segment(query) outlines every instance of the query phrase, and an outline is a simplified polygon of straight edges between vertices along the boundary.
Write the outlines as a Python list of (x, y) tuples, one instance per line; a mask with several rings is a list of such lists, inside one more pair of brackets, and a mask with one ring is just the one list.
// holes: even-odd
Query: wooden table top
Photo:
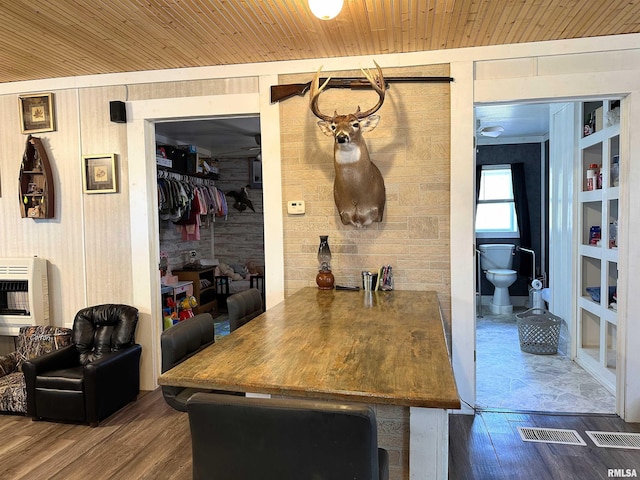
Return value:
[(159, 383), (165, 385), (317, 398), (365, 403), (452, 409), (461, 408), (444, 334), (439, 304), (435, 292), (401, 291), (377, 292), (322, 290), (310, 287), (300, 290), (252, 321), (160, 376)]

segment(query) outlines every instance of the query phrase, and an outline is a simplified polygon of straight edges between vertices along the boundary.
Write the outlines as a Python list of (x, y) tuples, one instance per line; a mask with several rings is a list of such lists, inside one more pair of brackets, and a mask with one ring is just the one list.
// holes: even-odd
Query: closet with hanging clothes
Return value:
[(183, 241), (200, 240), (200, 229), (201, 225), (209, 226), (216, 218), (226, 218), (228, 211), (227, 203), (223, 192), (216, 188), (213, 180), (166, 170), (158, 169), (158, 207), (160, 220), (168, 220), (174, 223), (180, 232)]
[[(216, 313), (217, 305), (213, 283), (213, 266), (207, 266), (205, 258), (213, 258), (213, 224), (216, 218), (227, 218), (228, 210), (224, 193), (216, 187), (213, 179), (181, 172), (158, 166), (157, 179), (161, 283), (163, 318), (163, 324), (165, 329), (181, 319), (190, 317), (192, 313)], [(177, 302), (174, 294), (165, 294), (179, 285), (187, 283), (191, 285), (182, 296), (183, 301)]]

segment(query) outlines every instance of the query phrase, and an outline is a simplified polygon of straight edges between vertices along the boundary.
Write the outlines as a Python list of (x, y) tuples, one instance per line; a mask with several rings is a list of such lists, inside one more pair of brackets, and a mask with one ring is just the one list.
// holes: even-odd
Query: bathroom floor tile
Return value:
[(615, 413), (615, 397), (587, 372), (569, 358), (561, 354), (551, 355), (538, 355), (521, 352), (515, 314), (508, 315), (499, 315), (483, 312), (483, 316), (476, 320), (476, 343), (477, 357), (476, 369), (477, 389), (477, 407), (483, 409), (497, 409), (573, 413)]

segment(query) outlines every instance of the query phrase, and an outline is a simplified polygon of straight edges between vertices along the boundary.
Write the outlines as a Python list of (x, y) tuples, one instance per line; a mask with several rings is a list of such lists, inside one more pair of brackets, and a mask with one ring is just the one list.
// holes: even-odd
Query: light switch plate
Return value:
[(287, 206), (287, 210), (288, 214), (296, 215), (300, 215), (305, 213), (305, 202), (302, 200), (299, 200), (295, 201), (289, 201)]

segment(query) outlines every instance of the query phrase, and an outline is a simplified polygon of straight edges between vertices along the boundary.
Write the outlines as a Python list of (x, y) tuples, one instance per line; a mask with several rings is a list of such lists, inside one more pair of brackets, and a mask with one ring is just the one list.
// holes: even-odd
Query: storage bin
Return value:
[(561, 323), (561, 318), (556, 316), (544, 309), (540, 308), (532, 308), (516, 315), (521, 350), (527, 353), (543, 355), (551, 355), (557, 353)]

